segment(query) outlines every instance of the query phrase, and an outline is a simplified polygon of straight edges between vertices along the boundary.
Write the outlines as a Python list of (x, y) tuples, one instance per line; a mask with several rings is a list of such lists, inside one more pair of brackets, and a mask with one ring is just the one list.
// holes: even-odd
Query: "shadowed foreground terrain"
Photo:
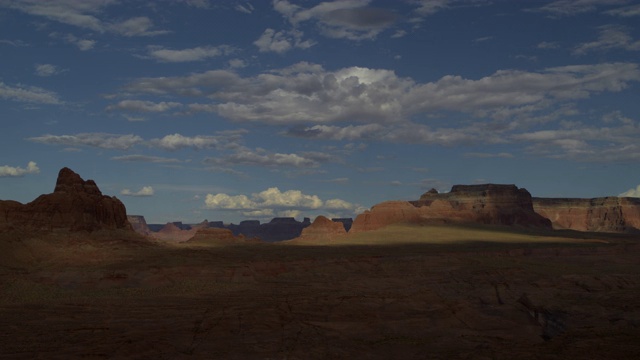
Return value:
[(0, 233), (0, 358), (7, 359), (129, 358), (180, 359), (327, 359), (331, 358), (416, 359), (616, 359), (637, 358), (640, 354), (640, 249), (637, 237), (625, 235), (537, 232), (519, 233), (500, 228), (479, 228), (395, 225), (375, 231), (350, 235), (328, 242), (304, 242), (299, 240), (279, 244), (205, 245), (162, 245), (151, 243), (128, 232), (56, 233), (38, 238)]

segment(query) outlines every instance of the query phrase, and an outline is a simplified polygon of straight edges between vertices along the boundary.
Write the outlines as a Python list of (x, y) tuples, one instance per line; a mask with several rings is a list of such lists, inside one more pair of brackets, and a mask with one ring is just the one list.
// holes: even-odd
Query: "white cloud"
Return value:
[(560, 45), (556, 42), (550, 42), (544, 41), (537, 44), (537, 48), (542, 49), (555, 49), (560, 47)]
[(35, 71), (36, 75), (44, 77), (46, 77), (58, 74), (58, 73), (62, 72), (62, 70), (56, 66), (51, 64), (36, 64), (35, 67)]
[(205, 206), (210, 209), (215, 209), (236, 210), (245, 209), (247, 210), (251, 209), (255, 209), (258, 207), (257, 203), (251, 200), (245, 195), (240, 195), (232, 196), (222, 193), (212, 195), (214, 194), (207, 194), (205, 198)]
[[(640, 81), (640, 71), (635, 63), (607, 63), (591, 65), (578, 65), (549, 68), (538, 71), (502, 70), (478, 79), (468, 79), (455, 75), (447, 75), (434, 82), (418, 83), (409, 78), (400, 78), (391, 70), (352, 67), (329, 71), (316, 64), (302, 63), (250, 77), (242, 78), (232, 71), (218, 70), (178, 77), (145, 78), (134, 81), (126, 87), (126, 91), (154, 94), (170, 94), (206, 97), (215, 101), (208, 104), (189, 104), (188, 109), (193, 112), (202, 111), (213, 112), (233, 120), (256, 121), (272, 124), (323, 124), (335, 122), (361, 122), (380, 125), (405, 123), (417, 115), (449, 111), (470, 113), (476, 116), (489, 117), (515, 111), (541, 111), (572, 100), (589, 98), (593, 93), (622, 91), (630, 82)], [(372, 128), (355, 127), (344, 129), (342, 137), (349, 138), (354, 131), (373, 132)], [(319, 133), (341, 131), (337, 128), (315, 128)]]
[(353, 204), (340, 199), (331, 199), (324, 202), (316, 195), (305, 194), (299, 190), (288, 190), (283, 192), (276, 187), (273, 187), (258, 193), (255, 193), (250, 196), (242, 195), (228, 195), (224, 193), (215, 194), (207, 194), (205, 200), (205, 207), (209, 209), (220, 210), (239, 210), (244, 216), (267, 217), (277, 213), (280, 216), (296, 217), (306, 210), (329, 210), (350, 213), (361, 206)]
[(418, 14), (424, 16), (435, 14), (435, 13), (448, 8), (448, 7), (457, 0), (417, 0), (413, 1), (417, 6), (414, 11)]
[(111, 158), (111, 160), (126, 162), (140, 162), (161, 163), (180, 163), (181, 161), (177, 159), (173, 158), (159, 157), (155, 156), (139, 155), (126, 155), (122, 156), (116, 156)]
[(282, 54), (293, 48), (307, 49), (317, 44), (311, 40), (302, 40), (303, 32), (299, 30), (281, 31), (277, 32), (271, 28), (267, 28), (259, 38), (254, 43), (258, 48), (260, 52), (273, 52)]
[(291, 208), (298, 207), (310, 209), (317, 209), (323, 206), (323, 202), (317, 195), (307, 195), (298, 190), (289, 190), (282, 193), (277, 187), (273, 187), (254, 195), (254, 198), (257, 199), (260, 206), (269, 207), (287, 207)]
[(372, 40), (380, 33), (392, 25), (396, 20), (396, 16), (392, 11), (379, 8), (367, 7), (371, 0), (344, 0), (323, 2), (309, 9), (305, 9), (286, 0), (274, 0), (273, 5), (274, 9), (286, 18), (292, 25), (297, 26), (300, 22), (312, 21), (317, 25), (323, 35), (333, 38), (342, 38), (352, 40)]
[(143, 139), (139, 136), (131, 134), (127, 135), (112, 134), (106, 133), (80, 133), (73, 135), (54, 135), (48, 134), (37, 137), (27, 138), (31, 141), (45, 144), (71, 146), (87, 146), (108, 149), (126, 150), (135, 145), (142, 143)]
[(0, 98), (15, 101), (22, 102), (46, 104), (63, 104), (56, 93), (37, 87), (18, 84), (15, 86), (10, 86), (0, 81)]
[(26, 168), (17, 167), (13, 167), (5, 165), (0, 167), (0, 177), (19, 177), (23, 176), (27, 174), (35, 174), (40, 172), (40, 170), (35, 162), (30, 161)]
[(355, 205), (346, 201), (339, 199), (330, 199), (325, 202), (325, 208), (329, 209), (340, 210), (353, 210), (355, 207)]
[(131, 190), (127, 189), (123, 189), (120, 193), (125, 196), (142, 197), (147, 197), (152, 196), (154, 195), (154, 191), (153, 187), (149, 186), (145, 186), (140, 189), (140, 190), (136, 192), (132, 192)]
[(240, 134), (226, 133), (214, 136), (200, 136), (189, 137), (176, 133), (177, 134), (167, 135), (159, 139), (153, 139), (149, 141), (149, 145), (167, 150), (173, 151), (189, 147), (196, 149), (219, 148), (224, 148), (235, 147), (236, 143), (240, 141)]
[(465, 153), (464, 155), (465, 157), (476, 158), (511, 158), (515, 157), (512, 154), (504, 152), (496, 153), (486, 153), (472, 152), (470, 153)]
[(237, 69), (246, 67), (247, 65), (245, 61), (241, 59), (232, 59), (227, 63), (229, 63), (229, 67), (233, 69)]
[(577, 55), (582, 55), (592, 51), (606, 51), (614, 49), (622, 49), (630, 51), (640, 51), (640, 40), (634, 40), (629, 33), (628, 29), (615, 25), (607, 25), (599, 27), (600, 33), (598, 39), (595, 41), (581, 44), (574, 49), (573, 53)]
[(89, 50), (93, 48), (97, 42), (96, 40), (78, 38), (78, 37), (72, 34), (66, 34), (66, 35), (55, 32), (51, 32), (48, 36), (54, 39), (60, 39), (66, 42), (74, 45), (78, 47), (81, 51), (85, 51)]
[(192, 48), (178, 50), (168, 49), (157, 46), (148, 46), (148, 55), (154, 59), (163, 62), (185, 62), (202, 61), (207, 59), (229, 54), (234, 51), (232, 47), (225, 45), (219, 46), (203, 46)]
[(640, 198), (640, 185), (639, 185), (634, 189), (629, 189), (629, 190), (625, 192), (620, 194), (619, 197), (635, 197)]
[(35, 0), (24, 0), (22, 1), (8, 1), (0, 2), (0, 6), (10, 8), (24, 12), (31, 15), (43, 17), (49, 20), (78, 27), (87, 30), (91, 30), (99, 33), (110, 32), (126, 36), (153, 36), (167, 33), (167, 31), (159, 30), (152, 30), (153, 26), (153, 22), (147, 17), (136, 17), (117, 22), (113, 22), (101, 19), (104, 15), (105, 9), (111, 5), (118, 4), (118, 0), (104, 0), (94, 1), (72, 0), (45, 1)]
[(605, 12), (606, 14), (619, 16), (624, 17), (640, 16), (640, 4), (634, 4), (636, 5), (631, 5), (611, 10)]
[(553, 16), (566, 16), (595, 11), (599, 7), (604, 6), (619, 5), (627, 3), (628, 0), (557, 0), (546, 4), (535, 11), (547, 12)]
[(251, 14), (255, 10), (252, 4), (247, 2), (245, 5), (239, 4), (238, 4), (233, 8), (236, 10), (247, 14)]
[(243, 165), (273, 167), (283, 167), (306, 168), (319, 166), (321, 162), (327, 161), (327, 159), (312, 153), (303, 154), (287, 153), (274, 153), (260, 148), (253, 150), (241, 146), (235, 149), (235, 153), (223, 157), (211, 158), (205, 159), (205, 163), (224, 165)]
[(137, 112), (164, 112), (176, 108), (183, 106), (181, 103), (173, 102), (161, 102), (157, 103), (149, 101), (131, 100), (123, 100), (118, 103), (113, 105), (109, 105), (105, 110), (117, 110)]

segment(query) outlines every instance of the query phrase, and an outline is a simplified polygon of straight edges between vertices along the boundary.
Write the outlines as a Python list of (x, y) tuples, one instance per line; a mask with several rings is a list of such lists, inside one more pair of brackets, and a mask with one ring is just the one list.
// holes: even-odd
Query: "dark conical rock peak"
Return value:
[(54, 191), (54, 193), (64, 192), (69, 193), (78, 193), (83, 192), (92, 195), (97, 195), (101, 196), (102, 194), (97, 185), (93, 180), (84, 180), (76, 173), (68, 167), (64, 167), (59, 172)]

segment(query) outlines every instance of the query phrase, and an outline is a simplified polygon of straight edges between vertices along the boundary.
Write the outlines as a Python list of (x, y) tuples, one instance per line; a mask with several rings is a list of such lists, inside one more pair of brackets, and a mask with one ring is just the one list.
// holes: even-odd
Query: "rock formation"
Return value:
[(140, 234), (145, 236), (150, 235), (151, 231), (148, 226), (144, 217), (145, 216), (137, 215), (128, 215), (127, 218), (132, 227), (134, 231)]
[(389, 201), (374, 206), (371, 210), (359, 215), (354, 222), (351, 231), (355, 232), (373, 230), (395, 223), (459, 223), (497, 225), (513, 225), (527, 227), (551, 228), (551, 221), (534, 212), (531, 195), (526, 189), (520, 189), (513, 185), (483, 184), (485, 185), (454, 185), (449, 193), (438, 194), (434, 189), (424, 194), (416, 201)]
[(534, 211), (551, 220), (554, 229), (568, 229), (580, 231), (607, 232), (621, 233), (630, 232), (640, 232), (640, 198), (610, 197), (588, 199), (572, 198), (533, 198)]
[(234, 236), (231, 230), (211, 227), (212, 228), (202, 228), (198, 230), (192, 238), (185, 242), (189, 244), (210, 245), (226, 245), (248, 243), (259, 243), (260, 239), (252, 238), (247, 239), (244, 235)]
[(128, 221), (124, 204), (118, 198), (103, 195), (93, 180), (84, 181), (81, 177), (70, 169), (66, 167), (60, 170), (53, 193), (42, 195), (31, 202), (24, 205), (15, 201), (0, 201), (0, 231), (16, 230), (25, 231), (45, 231), (57, 229), (64, 229), (72, 231), (92, 231), (104, 229), (132, 229)]
[(318, 216), (311, 225), (303, 229), (299, 238), (302, 240), (313, 240), (330, 241), (347, 234), (347, 233), (342, 222), (335, 222), (323, 216)]

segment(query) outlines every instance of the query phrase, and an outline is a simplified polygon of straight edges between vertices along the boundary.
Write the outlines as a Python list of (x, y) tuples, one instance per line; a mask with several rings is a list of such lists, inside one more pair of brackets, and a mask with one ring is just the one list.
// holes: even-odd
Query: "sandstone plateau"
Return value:
[(454, 185), (450, 192), (441, 194), (434, 190), (425, 193), (416, 201), (388, 201), (374, 206), (371, 210), (359, 215), (354, 222), (351, 231), (356, 232), (374, 230), (394, 223), (458, 223), (517, 226), (524, 227), (551, 228), (551, 221), (534, 211), (532, 198), (528, 190), (512, 185), (486, 184), (482, 185)]
[(640, 233), (640, 198), (616, 197), (603, 197), (590, 199), (570, 198), (533, 198), (533, 205), (536, 212), (551, 220), (554, 229), (568, 229), (580, 231), (624, 233)]
[(104, 195), (93, 180), (83, 180), (77, 173), (66, 167), (60, 170), (53, 193), (41, 195), (30, 203), (24, 204), (14, 201), (0, 201), (0, 231), (46, 231), (58, 229), (63, 229), (71, 231), (87, 231), (121, 229), (132, 229), (128, 221), (125, 207), (121, 201), (114, 197)]

